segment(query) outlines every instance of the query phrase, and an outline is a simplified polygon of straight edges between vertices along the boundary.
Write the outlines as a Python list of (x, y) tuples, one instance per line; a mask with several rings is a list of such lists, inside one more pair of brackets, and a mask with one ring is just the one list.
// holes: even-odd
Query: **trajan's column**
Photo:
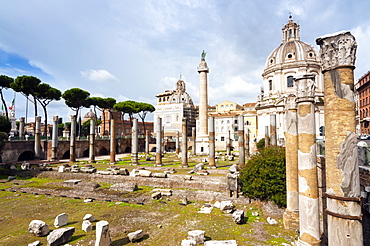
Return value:
[(207, 74), (209, 73), (209, 69), (205, 60), (206, 53), (203, 49), (201, 56), (201, 61), (197, 70), (199, 74), (200, 89), (199, 92), (199, 131), (197, 135), (197, 145), (196, 150), (200, 153), (208, 153), (208, 148), (209, 150), (208, 143), (208, 91)]

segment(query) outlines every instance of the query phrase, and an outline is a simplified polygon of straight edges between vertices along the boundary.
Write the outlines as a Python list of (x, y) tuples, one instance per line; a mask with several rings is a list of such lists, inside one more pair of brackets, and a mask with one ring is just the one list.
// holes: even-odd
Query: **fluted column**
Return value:
[(56, 161), (58, 160), (57, 156), (58, 142), (58, 116), (53, 116), (53, 120), (52, 137), (52, 154), (51, 159), (52, 161)]
[(182, 161), (181, 166), (184, 167), (188, 167), (188, 155), (187, 151), (188, 147), (187, 140), (187, 118), (185, 117), (183, 117), (182, 122), (182, 143), (181, 141), (182, 147), (181, 145)]
[(133, 165), (137, 165), (139, 164), (138, 161), (138, 119), (134, 119), (133, 121), (132, 134), (132, 149), (131, 153), (132, 159), (132, 163)]
[(359, 174), (356, 132), (354, 82), (354, 73), (357, 44), (353, 35), (349, 31), (317, 38), (316, 42), (320, 47), (320, 54), (322, 62), (324, 79), (325, 129), (326, 181), (326, 185), (327, 209), (325, 210), (328, 220), (328, 243), (330, 246), (363, 245), (363, 237)]
[(298, 242), (298, 246), (304, 246), (309, 245), (316, 246), (320, 246), (320, 229), (319, 206), (318, 178), (317, 173), (316, 143), (315, 124), (314, 96), (315, 92), (315, 75), (305, 75), (296, 79), (297, 99), (297, 116), (298, 138), (298, 170), (299, 192), (299, 226), (300, 234)]
[(245, 164), (245, 147), (244, 130), (244, 117), (243, 115), (239, 115), (238, 118), (238, 138), (239, 156), (239, 164), (240, 166)]
[(156, 165), (162, 165), (162, 118), (157, 117), (159, 118), (157, 118), (156, 137)]
[(40, 159), (41, 155), (41, 118), (40, 116), (36, 116), (35, 121), (35, 141), (34, 145), (35, 155), (35, 159)]
[(76, 115), (71, 115), (71, 120), (70, 141), (70, 155), (69, 162), (75, 162), (76, 160), (76, 152), (75, 148), (76, 142)]
[(285, 121), (286, 129), (285, 136), (286, 144), (285, 142), (286, 150), (286, 178), (287, 200), (287, 207), (284, 213), (283, 217), (284, 227), (287, 229), (299, 229), (299, 202), (298, 179), (298, 145), (297, 118), (297, 114), (296, 95), (289, 95), (286, 100), (285, 109)]
[(216, 168), (215, 157), (215, 132), (214, 121), (214, 117), (210, 117), (208, 118), (209, 140), (209, 167), (212, 168)]
[(89, 141), (89, 162), (94, 163), (95, 161), (95, 120), (91, 118), (90, 123)]
[(110, 121), (111, 126), (110, 124), (110, 163), (115, 164), (116, 162), (116, 136), (115, 127), (116, 129), (115, 121), (116, 120), (112, 119)]

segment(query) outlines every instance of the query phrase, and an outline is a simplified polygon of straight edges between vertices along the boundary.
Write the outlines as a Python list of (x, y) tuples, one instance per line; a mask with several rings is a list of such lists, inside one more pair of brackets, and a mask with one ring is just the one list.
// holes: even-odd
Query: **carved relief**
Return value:
[(296, 109), (297, 108), (296, 97), (295, 95), (291, 94), (287, 96), (286, 99), (285, 106), (285, 110), (294, 109)]
[(332, 69), (333, 67), (340, 66), (354, 66), (356, 57), (355, 57), (357, 46), (354, 36), (348, 31), (337, 34), (333, 34), (333, 36), (329, 36), (321, 37), (317, 38), (316, 41), (317, 45), (320, 45), (320, 55), (322, 63), (323, 69), (326, 70)]
[(341, 188), (345, 197), (358, 197), (360, 194), (359, 173), (358, 166), (358, 162), (357, 141), (356, 134), (353, 132), (347, 132), (347, 136), (344, 142), (341, 143), (340, 148), (340, 152), (337, 156), (337, 160), (336, 161), (338, 169), (342, 170), (343, 179), (340, 185)]
[(315, 94), (315, 87), (316, 89), (315, 81), (315, 77), (310, 75), (308, 76), (303, 76), (302, 78), (298, 78), (295, 80), (297, 91), (297, 97), (300, 98), (313, 98)]

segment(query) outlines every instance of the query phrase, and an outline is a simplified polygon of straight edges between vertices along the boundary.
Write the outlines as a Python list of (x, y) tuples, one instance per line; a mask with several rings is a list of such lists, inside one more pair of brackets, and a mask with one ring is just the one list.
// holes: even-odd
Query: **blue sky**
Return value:
[[(314, 40), (319, 36), (343, 30), (350, 30), (358, 42), (355, 76), (356, 80), (370, 69), (370, 17), (368, 13), (370, 0), (334, 0), (330, 1), (314, 0), (271, 0), (267, 1), (245, 0), (163, 0), (159, 1), (145, 0), (62, 0), (47, 1), (39, 0), (2, 0), (0, 7), (0, 73), (14, 77), (21, 75), (33, 75), (63, 92), (70, 88), (77, 87), (89, 91), (91, 96), (114, 97), (120, 102), (128, 99), (156, 104), (155, 95), (167, 89), (173, 89), (181, 73), (186, 83), (188, 92), (196, 103), (198, 103), (198, 74), (196, 70), (199, 63), (202, 50), (206, 50), (207, 54), (206, 60), (210, 69), (209, 77), (209, 103), (213, 105), (228, 100), (241, 104), (248, 102), (255, 102), (262, 82), (262, 74), (267, 57), (281, 42), (281, 29), (287, 22), (290, 11), (294, 19), (301, 27), (301, 40), (312, 45), (318, 50)], [(49, 118), (57, 114), (67, 122), (72, 112), (62, 101), (49, 104)], [(25, 98), (17, 93), (16, 100), (16, 117), (25, 116)], [(8, 104), (12, 101), (15, 92), (9, 90), (4, 93)], [(33, 109), (31, 105), (28, 115), (33, 117)]]

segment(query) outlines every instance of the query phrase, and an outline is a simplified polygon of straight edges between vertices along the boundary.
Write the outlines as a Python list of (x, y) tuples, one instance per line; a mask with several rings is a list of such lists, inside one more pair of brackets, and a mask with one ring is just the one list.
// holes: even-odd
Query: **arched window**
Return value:
[(294, 87), (294, 81), (293, 76), (288, 76), (287, 79), (287, 87)]
[(272, 88), (272, 80), (269, 80), (269, 89), (271, 92)]

